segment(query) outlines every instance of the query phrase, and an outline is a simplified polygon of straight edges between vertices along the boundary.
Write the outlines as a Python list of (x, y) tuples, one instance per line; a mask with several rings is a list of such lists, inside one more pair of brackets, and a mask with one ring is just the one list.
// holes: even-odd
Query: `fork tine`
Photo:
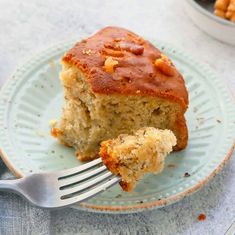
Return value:
[(96, 178), (89, 181), (78, 186), (62, 190), (61, 189), (61, 193), (62, 197), (75, 193), (77, 193), (85, 189), (89, 189), (88, 188), (93, 186), (103, 181), (108, 179), (108, 178), (113, 175), (112, 174), (111, 172), (106, 172), (108, 173), (103, 174), (100, 176), (96, 177)]
[(98, 186), (88, 191), (77, 196), (72, 197), (70, 198), (62, 199), (61, 207), (62, 206), (64, 206), (78, 202), (80, 202), (90, 198), (104, 191), (108, 188), (117, 183), (120, 181), (120, 177), (116, 176), (115, 177), (101, 185)]
[(82, 181), (90, 178), (108, 169), (104, 165), (100, 167), (83, 174), (79, 174), (72, 177), (65, 178), (63, 179), (59, 179), (59, 182), (60, 188), (63, 187), (68, 186), (72, 184), (78, 183)]
[(73, 169), (64, 170), (60, 172), (58, 177), (61, 178), (76, 174), (93, 167), (101, 163), (102, 163), (102, 159), (101, 158), (97, 158), (99, 159), (96, 159), (88, 163), (86, 163), (82, 165), (72, 168)]

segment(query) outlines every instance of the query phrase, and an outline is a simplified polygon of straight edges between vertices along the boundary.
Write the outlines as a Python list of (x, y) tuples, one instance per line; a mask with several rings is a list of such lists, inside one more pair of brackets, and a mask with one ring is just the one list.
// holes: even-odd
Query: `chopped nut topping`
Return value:
[(116, 42), (108, 42), (104, 44), (104, 47), (107, 48), (115, 50), (120, 50), (119, 44)]
[(120, 44), (120, 48), (124, 50), (128, 51), (136, 55), (139, 55), (143, 54), (144, 50), (144, 47), (140, 45), (133, 43), (125, 42), (121, 42)]
[(90, 54), (95, 53), (90, 49), (83, 49), (82, 54), (87, 55), (92, 55)]
[(154, 63), (157, 69), (163, 73), (164, 75), (169, 76), (174, 76), (176, 71), (170, 60), (169, 61), (168, 57), (162, 54), (160, 58), (156, 59)]
[(105, 48), (104, 50), (103, 48), (103, 53), (109, 56), (118, 57), (123, 57), (124, 55), (125, 54), (121, 51), (115, 50), (109, 48)]
[(127, 51), (132, 53), (136, 55), (140, 55), (143, 54), (144, 50), (144, 48), (143, 46), (133, 42), (125, 42), (119, 41), (121, 42), (115, 42), (107, 43), (104, 45), (105, 49), (104, 51), (107, 51), (107, 49), (112, 49), (113, 51), (113, 53), (122, 53), (122, 51)]
[(105, 61), (104, 65), (105, 71), (109, 73), (113, 73), (114, 72), (114, 68), (117, 64), (118, 66), (118, 61), (114, 60), (113, 58), (109, 56)]
[(121, 42), (119, 41), (124, 40), (124, 38), (115, 38), (114, 41), (117, 42)]
[(140, 92), (140, 90), (137, 90), (136, 93), (139, 94)]

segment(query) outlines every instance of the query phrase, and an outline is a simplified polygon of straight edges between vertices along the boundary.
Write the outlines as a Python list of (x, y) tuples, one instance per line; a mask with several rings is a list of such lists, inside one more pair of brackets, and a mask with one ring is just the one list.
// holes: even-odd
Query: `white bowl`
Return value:
[(212, 12), (207, 9), (203, 7), (195, 1), (193, 0), (185, 0), (184, 3), (186, 12), (197, 26), (206, 33), (215, 38), (219, 40), (235, 46), (235, 23), (233, 22), (228, 21), (214, 15)]

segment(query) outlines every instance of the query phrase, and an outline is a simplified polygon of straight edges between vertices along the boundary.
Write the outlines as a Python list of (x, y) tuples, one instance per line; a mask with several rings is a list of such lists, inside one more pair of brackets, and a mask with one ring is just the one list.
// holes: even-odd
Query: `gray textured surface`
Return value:
[[(81, 34), (89, 34), (106, 25), (117, 25), (127, 27), (138, 33), (174, 44), (184, 49), (190, 53), (198, 60), (209, 64), (222, 79), (226, 80), (235, 94), (235, 48), (221, 43), (210, 38), (195, 27), (182, 9), (182, 1), (172, 0), (132, 1), (119, 0), (91, 1), (67, 1), (61, 0), (53, 1), (0, 0), (0, 85), (12, 74), (16, 67), (23, 63), (27, 58), (52, 44), (75, 37)], [(104, 215), (82, 212), (71, 209), (50, 212), (32, 207), (18, 197), (12, 194), (0, 193), (0, 235), (8, 235), (75, 234), (177, 234), (211, 234), (222, 235), (235, 219), (235, 161), (233, 157), (230, 162), (216, 178), (200, 191), (176, 204), (157, 210), (138, 214), (126, 215)], [(2, 164), (0, 172), (2, 178), (12, 177)], [(197, 215), (204, 212), (208, 218), (202, 222), (197, 221)]]

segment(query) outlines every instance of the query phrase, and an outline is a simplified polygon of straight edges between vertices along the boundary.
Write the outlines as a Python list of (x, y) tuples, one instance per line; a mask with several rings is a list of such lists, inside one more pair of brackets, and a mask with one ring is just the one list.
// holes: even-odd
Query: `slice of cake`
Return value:
[(82, 160), (90, 160), (96, 158), (98, 154), (101, 141), (106, 139), (115, 138), (120, 134), (129, 134), (136, 130), (146, 126), (150, 126), (162, 129), (169, 129), (173, 131), (177, 139), (177, 144), (173, 150), (180, 150), (186, 147), (187, 143), (188, 135), (184, 114), (187, 109), (188, 103), (188, 95), (183, 78), (169, 59), (159, 50), (150, 43), (137, 35), (125, 29), (116, 27), (106, 27), (90, 37), (79, 42), (63, 56), (62, 60), (63, 68), (60, 77), (64, 87), (64, 94), (65, 102), (61, 120), (59, 126), (59, 137), (60, 141), (68, 146), (73, 146), (79, 159)]
[(176, 145), (176, 138), (171, 130), (162, 130), (156, 129), (152, 127), (147, 127), (139, 130), (134, 133), (134, 135), (130, 135), (124, 134), (120, 135), (115, 139), (108, 140), (101, 142), (100, 155), (104, 163), (107, 167), (113, 174), (121, 176), (122, 180), (120, 184), (124, 191), (132, 191), (136, 184), (139, 179), (141, 179), (144, 174), (149, 173), (159, 173), (163, 170), (164, 166), (164, 162), (166, 155), (172, 151), (172, 147)]

